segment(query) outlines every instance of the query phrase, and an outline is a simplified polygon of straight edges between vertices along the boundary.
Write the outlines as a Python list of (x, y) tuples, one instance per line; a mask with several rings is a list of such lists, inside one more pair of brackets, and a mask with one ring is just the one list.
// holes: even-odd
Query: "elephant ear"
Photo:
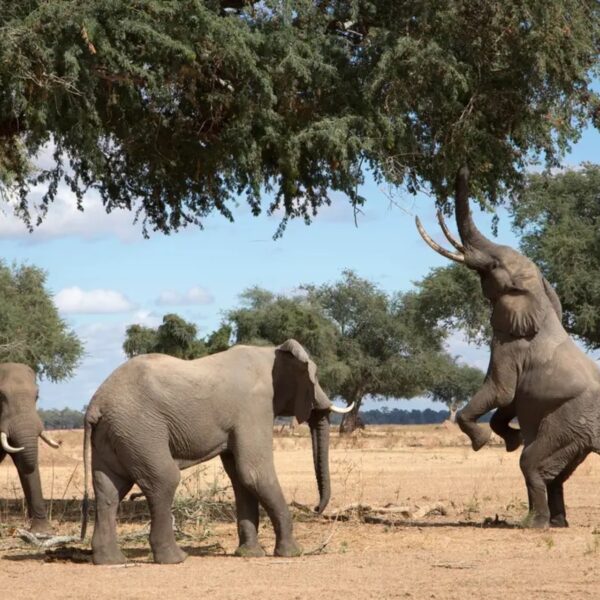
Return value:
[[(301, 373), (301, 380), (296, 383), (297, 389), (295, 396), (293, 411), (295, 416), (299, 423), (307, 421), (313, 408), (321, 408), (320, 404), (323, 403), (318, 393), (320, 389), (317, 379), (316, 373), (317, 369), (315, 364), (310, 358), (308, 354), (301, 344), (294, 339), (288, 339), (277, 347), (277, 351), (289, 353), (292, 357), (298, 361), (298, 366)], [(326, 404), (323, 408), (328, 408)]]
[(512, 285), (494, 304), (491, 319), (491, 325), (494, 330), (509, 334), (517, 338), (531, 337), (538, 332), (545, 315), (545, 308), (542, 299), (546, 294), (545, 286), (540, 285), (540, 276), (536, 273), (523, 272), (514, 276)]

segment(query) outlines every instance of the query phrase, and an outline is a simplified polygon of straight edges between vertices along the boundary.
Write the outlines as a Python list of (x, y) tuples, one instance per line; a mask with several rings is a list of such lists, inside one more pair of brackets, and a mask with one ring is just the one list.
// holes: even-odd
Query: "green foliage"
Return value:
[(44, 271), (34, 266), (23, 265), (10, 267), (0, 260), (0, 361), (5, 362), (18, 362), (27, 364), (41, 377), (46, 377), (52, 381), (60, 381), (72, 375), (83, 354), (83, 345), (77, 336), (60, 317), (49, 292), (45, 287), (46, 275)]
[[(18, 192), (20, 216), (30, 220), (29, 189), (39, 183), (46, 191), (41, 200), (41, 216), (56, 196), (58, 181), (66, 180), (82, 205), (87, 189), (97, 188), (106, 209), (134, 209), (148, 227), (167, 232), (201, 220), (213, 211), (232, 219), (231, 208), (240, 194), (245, 195), (255, 215), (261, 211), (261, 193), (274, 192), (268, 209), (282, 208), (285, 220), (294, 216), (310, 221), (333, 189), (344, 192), (355, 205), (365, 201), (356, 191), (366, 169), (396, 184), (406, 184), (411, 191), (425, 182), (442, 201), (448, 195), (447, 182), (465, 159), (471, 164), (473, 191), (493, 201), (499, 191), (519, 185), (524, 162), (534, 154), (543, 154), (552, 165), (588, 120), (600, 118), (600, 102), (589, 84), (598, 64), (600, 10), (597, 0), (456, 0), (423, 2), (388, 0), (313, 0), (244, 2), (240, 0), (97, 0), (89, 3), (70, 0), (0, 0), (0, 193)], [(34, 169), (31, 160), (47, 145), (52, 149), (57, 166)]]
[(600, 348), (600, 165), (587, 164), (580, 170), (571, 170), (555, 174), (534, 174), (529, 176), (525, 187), (514, 200), (512, 207), (513, 226), (521, 235), (521, 249), (538, 265), (557, 291), (563, 305), (563, 321), (568, 331), (578, 336), (591, 348)]
[(489, 323), (490, 311), (489, 305), (482, 293), (480, 281), (478, 275), (473, 271), (460, 264), (452, 264), (445, 267), (434, 268), (421, 280), (415, 283), (416, 288), (412, 300), (415, 305), (415, 312), (418, 318), (422, 320), (422, 327), (442, 327), (446, 330), (454, 330), (459, 329), (464, 332), (469, 340), (480, 345), (486, 342), (492, 337)]
[(251, 288), (242, 295), (243, 306), (230, 312), (226, 317), (233, 326), (237, 343), (267, 343), (278, 344), (292, 336), (305, 346), (319, 367), (319, 381), (329, 394), (356, 403), (355, 415), (363, 398), (368, 395), (376, 397), (410, 397), (422, 393), (428, 383), (432, 381), (432, 365), (440, 350), (443, 333), (435, 327), (425, 326), (416, 319), (412, 298), (400, 295), (390, 296), (369, 281), (361, 278), (351, 271), (344, 271), (340, 281), (319, 286), (304, 285), (296, 296), (278, 296), (260, 288)]
[(135, 324), (129, 326), (126, 331), (126, 337), (123, 344), (123, 350), (128, 357), (150, 353), (163, 353), (183, 359), (193, 359), (228, 349), (231, 335), (231, 328), (227, 325), (223, 325), (205, 339), (198, 338), (196, 326), (175, 314), (168, 314), (163, 317), (163, 323), (155, 329)]
[(449, 409), (452, 415), (465, 404), (482, 385), (485, 375), (480, 369), (463, 364), (458, 363), (456, 359), (441, 353), (436, 362), (435, 369), (432, 374), (432, 383), (428, 386), (427, 394), (432, 400), (444, 403)]

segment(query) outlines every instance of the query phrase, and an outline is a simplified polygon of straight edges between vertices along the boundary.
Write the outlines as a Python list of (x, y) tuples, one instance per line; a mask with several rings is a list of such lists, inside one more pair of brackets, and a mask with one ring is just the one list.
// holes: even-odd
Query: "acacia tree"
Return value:
[(449, 420), (454, 424), (457, 411), (465, 404), (482, 385), (485, 375), (480, 369), (464, 364), (458, 363), (457, 358), (442, 354), (436, 362), (435, 369), (432, 375), (432, 381), (427, 387), (425, 394), (433, 400), (444, 403), (449, 409)]
[(232, 324), (237, 342), (266, 343), (279, 344), (289, 337), (295, 337), (312, 355), (319, 368), (319, 381), (328, 394), (342, 398), (349, 404), (354, 402), (354, 410), (344, 418), (340, 431), (350, 433), (360, 424), (358, 413), (361, 403), (366, 396), (383, 397), (411, 397), (421, 392), (431, 379), (430, 358), (440, 350), (443, 334), (439, 328), (421, 328), (419, 321), (414, 318), (414, 306), (411, 300), (400, 295), (390, 296), (369, 281), (361, 278), (351, 271), (344, 271), (340, 281), (319, 286), (306, 285), (301, 287), (301, 293), (292, 297), (278, 296), (258, 288), (249, 289), (241, 296), (245, 306), (228, 313), (227, 319)]
[[(469, 161), (473, 191), (494, 201), (499, 191), (519, 185), (527, 157), (538, 153), (554, 164), (568, 143), (590, 119), (600, 120), (598, 96), (589, 84), (598, 64), (600, 10), (597, 0), (456, 0), (429, 2), (399, 2), (395, 0), (246, 0), (97, 0), (91, 3), (68, 0), (0, 0), (0, 193), (18, 198), (17, 211), (28, 223), (32, 221), (29, 192), (34, 185), (42, 190), (41, 217), (55, 198), (62, 180), (73, 189), (82, 208), (87, 190), (96, 189), (106, 209), (133, 209), (147, 226), (167, 233), (217, 212), (231, 219), (233, 202), (241, 193), (258, 215), (263, 192), (272, 192), (267, 210), (281, 209), (285, 219), (299, 216), (308, 222), (329, 199), (330, 189), (344, 192), (355, 206), (365, 202), (356, 191), (367, 168), (376, 178), (407, 186), (412, 191), (425, 182), (442, 201), (458, 165)], [(53, 164), (32, 168), (32, 161), (44, 148), (53, 150)]]
[(125, 354), (130, 358), (137, 355), (158, 352), (184, 359), (193, 359), (224, 350), (228, 348), (231, 331), (228, 326), (224, 325), (204, 339), (198, 338), (197, 333), (197, 327), (176, 314), (168, 314), (163, 317), (163, 323), (156, 328), (147, 327), (137, 324), (130, 325), (127, 329), (123, 347)]
[(17, 362), (27, 364), (40, 376), (55, 382), (71, 377), (84, 352), (83, 345), (75, 333), (59, 315), (51, 294), (46, 288), (46, 272), (34, 266), (24, 265), (10, 267), (0, 261), (0, 338), (0, 361), (5, 362)]

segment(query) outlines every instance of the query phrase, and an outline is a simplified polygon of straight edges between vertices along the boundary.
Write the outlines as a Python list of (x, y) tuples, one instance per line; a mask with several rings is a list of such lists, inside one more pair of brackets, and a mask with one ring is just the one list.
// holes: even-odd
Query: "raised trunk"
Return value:
[(480, 232), (474, 223), (469, 204), (469, 171), (468, 167), (464, 166), (459, 169), (456, 177), (455, 186), (455, 207), (456, 221), (461, 240), (465, 248), (465, 258), (467, 265), (473, 268), (481, 267), (480, 263), (489, 261), (489, 255), (497, 246)]
[(311, 433), (314, 467), (319, 493), (319, 504), (315, 509), (319, 514), (324, 511), (329, 501), (331, 492), (329, 466), (329, 437), (330, 433), (329, 410), (313, 410), (308, 421)]

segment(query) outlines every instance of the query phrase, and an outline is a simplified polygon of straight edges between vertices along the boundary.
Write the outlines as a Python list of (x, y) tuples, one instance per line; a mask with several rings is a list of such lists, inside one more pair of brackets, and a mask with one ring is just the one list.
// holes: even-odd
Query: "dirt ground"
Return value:
[[(198, 497), (206, 504), (231, 498), (218, 459), (184, 472), (175, 505), (175, 517), (185, 535), (180, 543), (190, 555), (183, 564), (171, 566), (153, 565), (143, 533), (148, 522), (124, 520), (120, 526), (123, 547), (131, 562), (125, 567), (95, 567), (89, 564), (88, 545), (69, 544), (66, 550), (40, 550), (20, 540), (15, 529), (24, 526), (25, 518), (13, 509), (21, 495), (16, 472), (9, 459), (0, 466), (0, 587), (14, 599), (37, 598), (185, 598), (236, 599), (240, 597), (298, 599), (332, 598), (495, 599), (598, 598), (600, 594), (600, 457), (590, 456), (565, 486), (570, 528), (535, 531), (519, 527), (526, 513), (526, 492), (518, 465), (519, 452), (507, 455), (497, 443), (475, 454), (454, 426), (376, 427), (351, 439), (331, 439), (332, 500), (327, 512), (330, 516), (347, 506), (402, 507), (402, 511), (383, 515), (388, 524), (365, 523), (363, 512), (343, 512), (343, 520), (305, 518), (296, 510), (295, 533), (307, 555), (292, 559), (277, 558), (243, 559), (232, 556), (237, 540), (234, 523), (208, 518), (198, 507)], [(81, 431), (55, 432), (64, 443), (58, 451), (41, 448), (43, 484), (55, 528), (60, 535), (77, 535), (79, 526), (65, 511), (71, 499), (74, 506), (82, 494)], [(312, 506), (317, 497), (308, 432), (301, 427), (294, 436), (280, 435), (274, 440), (277, 469), (287, 500)], [(275, 540), (269, 520), (262, 519), (260, 539), (270, 554)]]

